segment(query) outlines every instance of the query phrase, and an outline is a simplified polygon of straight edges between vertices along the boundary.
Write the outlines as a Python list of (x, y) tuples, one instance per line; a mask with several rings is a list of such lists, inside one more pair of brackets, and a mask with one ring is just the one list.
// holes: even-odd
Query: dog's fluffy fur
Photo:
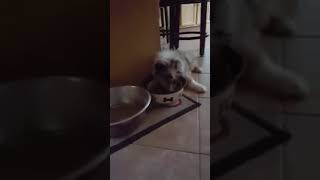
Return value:
[(266, 53), (261, 44), (261, 37), (266, 33), (281, 35), (289, 35), (294, 32), (295, 28), (293, 20), (296, 10), (297, 3), (296, 0), (217, 0), (214, 11), (216, 16), (213, 27), (215, 31), (223, 32), (229, 36), (229, 40), (228, 44), (231, 48), (242, 56), (246, 61), (247, 67), (243, 79), (249, 80), (255, 84), (266, 89), (280, 97), (291, 98), (297, 98), (301, 99), (305, 98), (308, 93), (308, 89), (303, 79), (292, 72), (279, 66), (272, 61), (270, 56)]
[(153, 79), (154, 77), (153, 83), (160, 85), (162, 89), (165, 89), (168, 93), (176, 91), (182, 79), (186, 80), (186, 85), (185, 87), (189, 89), (198, 93), (205, 93), (207, 88), (203, 85), (194, 80), (192, 76), (192, 72), (201, 73), (201, 70), (194, 61), (195, 58), (189, 53), (178, 50), (170, 50), (166, 49), (159, 52), (156, 57), (153, 67)]

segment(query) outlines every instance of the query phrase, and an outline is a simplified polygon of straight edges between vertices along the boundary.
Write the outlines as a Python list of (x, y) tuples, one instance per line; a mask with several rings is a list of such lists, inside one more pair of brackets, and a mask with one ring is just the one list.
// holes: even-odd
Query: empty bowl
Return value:
[(139, 120), (146, 110), (150, 104), (151, 100), (151, 96), (149, 92), (143, 88), (135, 86), (122, 86), (110, 88), (110, 137), (116, 137), (125, 135), (131, 132), (139, 124)]

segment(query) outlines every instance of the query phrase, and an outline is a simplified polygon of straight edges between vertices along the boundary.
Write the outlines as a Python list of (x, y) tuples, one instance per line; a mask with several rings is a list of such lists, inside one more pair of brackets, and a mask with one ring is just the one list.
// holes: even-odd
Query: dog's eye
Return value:
[(178, 74), (181, 74), (181, 71), (177, 71)]
[(175, 60), (171, 60), (171, 65), (172, 65), (174, 69), (178, 69), (178, 65), (179, 61)]
[(161, 71), (165, 70), (166, 66), (164, 64), (158, 63), (156, 65), (155, 63), (155, 68), (157, 71)]

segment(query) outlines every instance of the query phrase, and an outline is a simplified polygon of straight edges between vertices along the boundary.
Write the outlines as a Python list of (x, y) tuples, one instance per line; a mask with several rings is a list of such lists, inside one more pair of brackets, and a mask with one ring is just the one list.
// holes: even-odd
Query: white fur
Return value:
[[(195, 62), (195, 58), (190, 54), (189, 53), (178, 50), (171, 50), (167, 49), (159, 52), (157, 56), (154, 64), (161, 62), (162, 63), (170, 63), (171, 60), (179, 61), (181, 65), (181, 69), (180, 70), (183, 76), (186, 78), (187, 82), (187, 88), (198, 93), (205, 93), (208, 89), (203, 85), (198, 82), (195, 81), (192, 76), (192, 72), (202, 73), (201, 72), (201, 70)], [(155, 75), (155, 74), (156, 73), (152, 74)]]
[(280, 22), (282, 27), (292, 31), (295, 29), (293, 20), (296, 10), (297, 3), (296, 0), (218, 0), (216, 4), (216, 16), (215, 23), (213, 27), (230, 35), (230, 41), (229, 45), (245, 59), (248, 67), (243, 78), (247, 79), (256, 84), (273, 92), (282, 97), (304, 98), (308, 93), (308, 89), (305, 80), (287, 69), (282, 68), (278, 65), (273, 63), (270, 56), (266, 53), (262, 46), (261, 41), (262, 34), (261, 29), (266, 27), (272, 18), (276, 18)]

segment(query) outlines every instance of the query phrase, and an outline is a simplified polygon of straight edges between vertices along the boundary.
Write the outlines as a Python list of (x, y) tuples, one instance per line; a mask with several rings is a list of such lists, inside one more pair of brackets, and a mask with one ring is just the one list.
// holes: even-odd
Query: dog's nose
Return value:
[(167, 76), (168, 81), (169, 80), (173, 80), (173, 76), (171, 74)]

